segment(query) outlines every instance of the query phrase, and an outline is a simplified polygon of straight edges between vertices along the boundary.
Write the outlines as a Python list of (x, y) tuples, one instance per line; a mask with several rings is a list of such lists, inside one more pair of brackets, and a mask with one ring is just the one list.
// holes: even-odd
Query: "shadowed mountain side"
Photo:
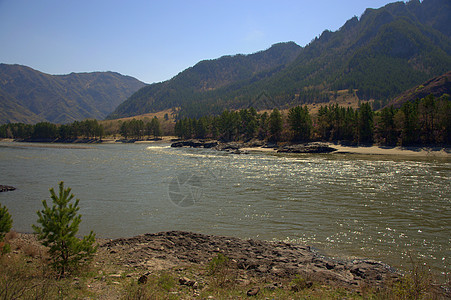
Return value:
[(451, 71), (443, 75), (435, 77), (422, 84), (411, 89), (403, 93), (388, 104), (392, 105), (396, 108), (400, 108), (404, 103), (414, 101), (418, 99), (421, 99), (431, 94), (435, 96), (435, 97), (439, 97), (445, 94), (451, 95)]

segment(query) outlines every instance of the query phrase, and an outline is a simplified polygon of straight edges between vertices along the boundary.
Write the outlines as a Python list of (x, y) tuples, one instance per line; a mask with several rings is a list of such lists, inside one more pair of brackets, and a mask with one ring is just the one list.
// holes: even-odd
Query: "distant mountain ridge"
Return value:
[[(365, 100), (373, 99), (388, 101), (403, 92), (431, 78), (445, 73), (451, 70), (451, 2), (447, 0), (413, 0), (407, 3), (399, 2), (390, 4), (378, 9), (367, 9), (360, 18), (354, 17), (349, 20), (336, 32), (326, 31), (303, 48), (291, 42), (277, 44), (267, 50), (250, 55), (242, 55), (223, 57), (216, 60), (204, 61), (180, 73), (170, 80), (144, 87), (129, 98), (110, 114), (109, 118), (125, 117), (172, 108), (180, 108), (180, 115), (194, 117), (220, 112), (224, 109), (234, 109), (245, 108), (262, 100), (268, 105), (281, 108), (312, 102), (321, 102), (330, 101), (336, 91), (346, 89), (355, 90), (358, 97)], [(259, 64), (264, 61), (268, 63), (263, 67)]]
[(25, 66), (19, 65), (0, 64), (0, 123), (16, 122), (33, 123), (44, 121), (56, 123), (66, 123), (89, 118), (103, 119), (116, 108), (119, 104), (146, 84), (132, 77), (110, 72), (74, 73), (63, 75), (49, 75)]

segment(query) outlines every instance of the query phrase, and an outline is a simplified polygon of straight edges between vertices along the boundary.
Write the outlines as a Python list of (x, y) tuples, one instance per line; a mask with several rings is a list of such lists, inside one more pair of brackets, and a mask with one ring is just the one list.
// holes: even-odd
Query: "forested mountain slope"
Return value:
[(205, 95), (213, 95), (215, 91), (220, 90), (227, 89), (231, 86), (242, 83), (249, 79), (257, 81), (279, 71), (294, 60), (300, 53), (301, 47), (292, 42), (277, 44), (266, 50), (249, 55), (244, 55), (224, 56), (218, 59), (201, 61), (196, 65), (185, 70), (170, 80), (160, 83), (153, 84), (143, 88), (134, 94), (117, 108), (109, 117), (114, 118), (130, 116), (167, 109), (168, 108), (178, 107), (192, 104)]
[(252, 106), (262, 109), (276, 107), (282, 108), (312, 102), (326, 102), (333, 98), (336, 91), (345, 89), (354, 90), (360, 99), (371, 99), (388, 101), (397, 95), (431, 78), (445, 73), (451, 69), (451, 41), (450, 37), (451, 11), (451, 3), (447, 0), (413, 0), (407, 3), (397, 2), (378, 9), (367, 9), (360, 18), (354, 17), (349, 20), (336, 32), (325, 31), (302, 49), (293, 43), (278, 44), (265, 51), (250, 55), (240, 55), (202, 62), (182, 72), (170, 80), (148, 86), (138, 91), (118, 107), (108, 118), (113, 118), (130, 116), (172, 108), (180, 108), (179, 116), (199, 117), (207, 114), (218, 113), (225, 109), (237, 109)]

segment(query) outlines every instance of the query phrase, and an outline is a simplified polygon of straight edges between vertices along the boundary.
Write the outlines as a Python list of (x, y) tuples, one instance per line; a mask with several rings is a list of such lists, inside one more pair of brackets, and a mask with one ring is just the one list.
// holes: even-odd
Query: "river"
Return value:
[(341, 258), (368, 258), (382, 261), (401, 269), (410, 269), (410, 259), (427, 264), (437, 273), (449, 272), (451, 256), (451, 161), (447, 158), (440, 158), (345, 154), (287, 155), (256, 153), (237, 155), (205, 149), (172, 148), (166, 144), (118, 144), (72, 145), (29, 144), (0, 142), (0, 184), (16, 186), (16, 191), (0, 193), (0, 203), (7, 206), (14, 220), (13, 230), (30, 233), (37, 219), (36, 211), (42, 209), (42, 199), (50, 200), (49, 187), (57, 188), (59, 181), (63, 181), (80, 201), (81, 224), (80, 233), (85, 234), (92, 230), (100, 237), (115, 238), (162, 231), (181, 230), (210, 234), (269, 240), (280, 240), (309, 244), (325, 254)]

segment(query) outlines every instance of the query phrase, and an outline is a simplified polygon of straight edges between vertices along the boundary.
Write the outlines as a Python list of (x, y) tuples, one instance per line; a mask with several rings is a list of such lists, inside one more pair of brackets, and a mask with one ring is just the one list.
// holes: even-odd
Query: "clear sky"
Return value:
[(350, 18), (362, 15), (366, 8), (378, 8), (393, 1), (379, 0), (190, 0), (4, 0), (0, 0), (0, 63), (21, 64), (49, 74), (66, 74), (74, 72), (113, 71), (132, 76), (147, 83), (163, 81), (171, 78), (201, 60), (218, 58), (224, 55), (248, 54), (267, 49), (274, 43), (292, 41), (303, 47), (326, 29), (336, 31)]

